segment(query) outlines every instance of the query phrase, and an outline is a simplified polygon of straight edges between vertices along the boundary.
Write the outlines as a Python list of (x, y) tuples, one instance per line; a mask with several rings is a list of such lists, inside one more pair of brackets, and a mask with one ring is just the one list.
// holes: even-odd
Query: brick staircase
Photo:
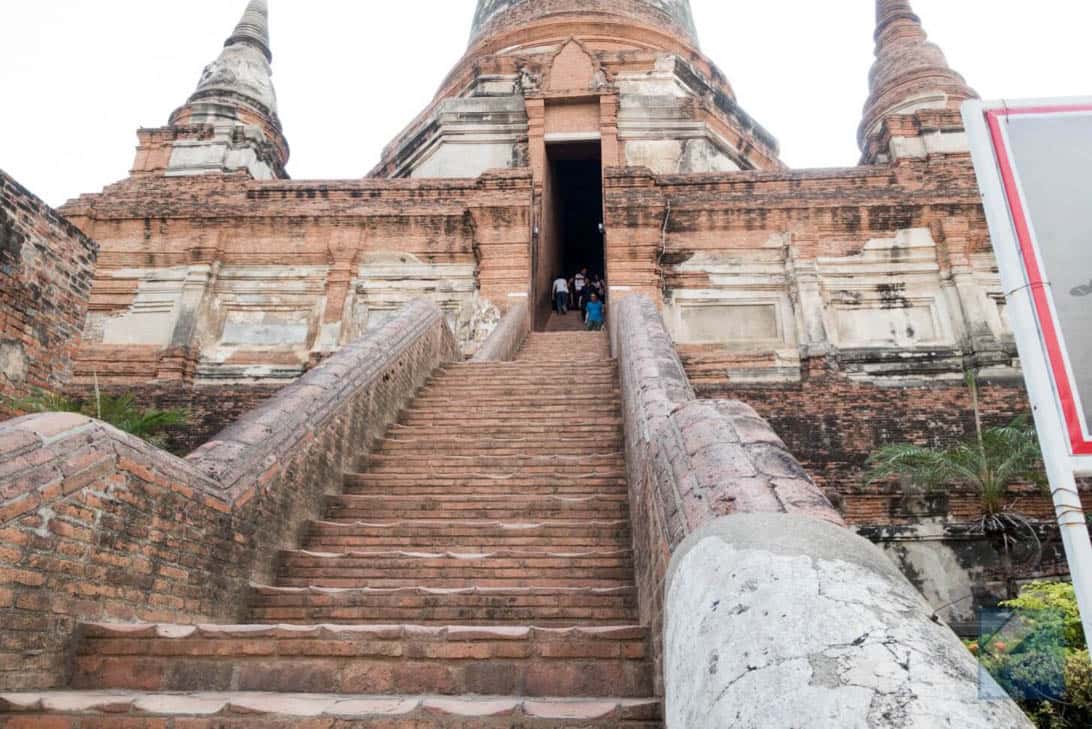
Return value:
[(137, 625), (86, 625), (77, 646), (71, 691), (0, 697), (0, 727), (190, 729), (408, 727), (620, 727), (652, 729), (662, 726), (660, 702), (654, 698), (647, 632), (637, 621), (617, 374), (603, 333), (560, 332), (532, 335), (514, 363), (454, 364), (438, 372), (358, 473), (346, 474), (343, 495), (330, 497), (324, 520), (309, 524), (301, 548), (282, 553), (275, 584), (254, 586), (248, 624), (213, 626)]

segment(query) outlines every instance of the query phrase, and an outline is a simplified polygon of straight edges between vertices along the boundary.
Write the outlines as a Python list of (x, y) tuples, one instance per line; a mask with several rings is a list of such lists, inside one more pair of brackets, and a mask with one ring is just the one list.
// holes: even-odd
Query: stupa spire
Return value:
[(225, 43), (224, 48), (217, 60), (205, 68), (196, 90), (189, 100), (188, 104), (215, 97), (223, 97), (222, 101), (233, 99), (235, 105), (244, 104), (262, 113), (276, 116), (277, 109), (276, 96), (272, 79), (271, 54), (269, 38), (268, 5), (266, 0), (251, 0), (235, 30)]
[(289, 150), (277, 112), (277, 100), (272, 77), (268, 0), (250, 0), (244, 12), (216, 60), (205, 67), (194, 92), (171, 116), (167, 127), (157, 130), (142, 130), (134, 172), (180, 176), (247, 172), (256, 179), (286, 178)]
[(268, 12), (268, 0), (251, 0), (234, 32), (225, 43), (225, 47), (237, 44), (249, 44), (254, 46), (263, 53), (269, 63), (273, 60), (270, 48)]
[(868, 158), (870, 142), (881, 130), (883, 120), (891, 115), (912, 113), (920, 109), (957, 109), (964, 100), (978, 96), (960, 75), (952, 69), (940, 47), (929, 41), (920, 18), (914, 11), (909, 0), (876, 0), (875, 60), (870, 73), (870, 93), (859, 132), (859, 142), (862, 150)]

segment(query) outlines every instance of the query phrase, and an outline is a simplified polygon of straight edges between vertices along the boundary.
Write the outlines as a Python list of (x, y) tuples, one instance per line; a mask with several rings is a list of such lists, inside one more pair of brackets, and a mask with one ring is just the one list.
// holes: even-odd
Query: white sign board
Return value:
[[(1092, 474), (1092, 248), (1092, 102), (1073, 101), (988, 104), (973, 102), (967, 105), (967, 127), (976, 151), (975, 163), (990, 222), (991, 235), (1007, 290), (1025, 287), (1033, 305), (1036, 341), (1019, 342), (1024, 368), (1042, 366), (1050, 379), (1055, 407), (1075, 471)], [(1030, 332), (1016, 332), (1019, 341)]]
[(963, 114), (1012, 325), (1021, 360), (1074, 584), (1088, 637), (1092, 639), (1092, 545), (1074, 476), (1092, 474), (1092, 221), (1092, 98), (1019, 102), (966, 102)]

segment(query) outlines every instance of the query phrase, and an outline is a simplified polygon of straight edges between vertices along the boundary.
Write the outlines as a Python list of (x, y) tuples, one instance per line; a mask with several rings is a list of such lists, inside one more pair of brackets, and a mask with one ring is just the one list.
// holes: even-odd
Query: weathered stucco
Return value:
[(806, 517), (766, 514), (729, 516), (712, 523), (691, 536), (673, 555), (666, 600), (665, 673), (668, 729), (797, 729), (805, 716), (807, 729), (932, 729), (943, 726), (970, 729), (1025, 729), (1033, 726), (1013, 701), (980, 699), (978, 662), (947, 627), (933, 619), (930, 606), (876, 546), (844, 529)]

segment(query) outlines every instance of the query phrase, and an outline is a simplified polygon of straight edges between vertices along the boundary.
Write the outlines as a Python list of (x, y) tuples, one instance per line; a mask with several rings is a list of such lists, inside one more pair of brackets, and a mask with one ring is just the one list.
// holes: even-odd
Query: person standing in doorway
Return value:
[(553, 288), (554, 310), (560, 315), (567, 315), (569, 304), (569, 285), (564, 275), (559, 275), (555, 280), (553, 284)]

